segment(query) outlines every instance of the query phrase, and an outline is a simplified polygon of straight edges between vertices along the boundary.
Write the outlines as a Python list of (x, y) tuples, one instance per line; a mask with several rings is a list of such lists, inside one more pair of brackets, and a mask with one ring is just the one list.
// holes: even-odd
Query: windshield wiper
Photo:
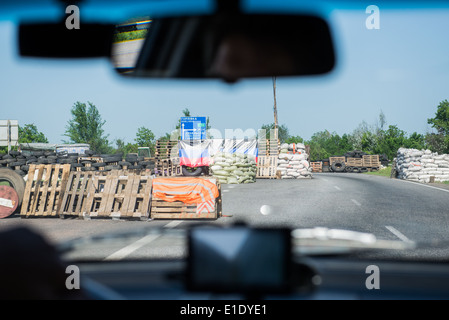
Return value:
[(412, 241), (380, 240), (373, 234), (340, 229), (331, 229), (320, 227), (306, 229), (295, 229), (291, 232), (294, 252), (302, 254), (332, 254), (353, 252), (359, 250), (383, 249), (392, 250), (408, 250), (416, 248), (416, 243)]

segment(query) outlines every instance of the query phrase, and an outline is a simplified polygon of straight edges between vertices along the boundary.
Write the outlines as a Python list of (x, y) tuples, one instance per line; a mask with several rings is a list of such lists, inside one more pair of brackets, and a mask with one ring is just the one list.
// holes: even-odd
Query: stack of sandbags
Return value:
[(210, 167), (211, 172), (214, 177), (217, 177), (220, 183), (229, 184), (254, 183), (257, 169), (255, 156), (241, 153), (229, 153), (219, 152), (213, 156), (213, 163)]
[(396, 161), (396, 169), (398, 173), (398, 178), (413, 181), (425, 183), (429, 183), (433, 176), (436, 182), (449, 181), (449, 154), (444, 154), (440, 155), (437, 153), (433, 153), (429, 150), (423, 150), (400, 148), (398, 151)]
[(280, 172), (281, 179), (291, 179), (312, 178), (312, 169), (310, 166), (304, 144), (282, 144), (278, 158), (277, 172)]
[(302, 143), (293, 143), (289, 144), (285, 143), (280, 145), (280, 153), (282, 154), (289, 153), (293, 153), (306, 154), (305, 145)]

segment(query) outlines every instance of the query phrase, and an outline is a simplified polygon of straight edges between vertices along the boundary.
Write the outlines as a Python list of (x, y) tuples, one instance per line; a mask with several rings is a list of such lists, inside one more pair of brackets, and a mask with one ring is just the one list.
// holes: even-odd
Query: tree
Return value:
[(425, 136), (416, 132), (414, 132), (406, 139), (404, 147), (407, 148), (420, 149), (418, 150), (424, 149), (428, 148), (427, 147), (425, 139)]
[(19, 126), (18, 130), (19, 132), (19, 143), (48, 143), (48, 140), (43, 133), (38, 131), (37, 127), (33, 124), (25, 124), (24, 127)]
[(139, 127), (137, 131), (135, 141), (138, 147), (149, 147), (152, 155), (153, 153), (154, 155), (155, 147), (155, 136), (151, 130), (147, 128), (143, 127)]
[(446, 99), (438, 104), (437, 111), (435, 117), (427, 120), (430, 125), (437, 130), (437, 134), (432, 134), (428, 135), (429, 145), (435, 150), (440, 150), (434, 152), (445, 153), (449, 153), (449, 103)]
[(311, 152), (310, 156), (312, 160), (317, 160), (329, 158), (331, 156), (336, 156), (343, 155), (347, 152), (353, 149), (349, 139), (349, 135), (344, 135), (341, 137), (336, 133), (331, 133), (326, 130), (313, 134), (310, 140), (305, 143), (311, 146), (310, 147)]
[(431, 151), (436, 152), (440, 154), (448, 153), (448, 149), (447, 144), (448, 146), (447, 138), (441, 133), (427, 133), (425, 137), (425, 141), (426, 145)]
[(299, 136), (289, 136), (285, 141), (285, 143), (289, 143), (287, 144), (294, 143), (304, 143), (304, 139), (298, 135)]
[[(278, 127), (278, 137), (280, 141), (280, 143), (288, 143), (286, 142), (289, 137), (290, 137), (288, 127), (287, 129), (286, 125), (281, 125), (279, 126)], [(265, 124), (261, 126), (261, 130), (262, 129), (266, 130), (266, 138), (269, 139), (270, 139), (270, 130), (275, 128), (275, 124), (273, 123), (269, 124)]]
[(406, 147), (407, 141), (406, 132), (400, 129), (395, 125), (390, 125), (384, 133), (383, 139), (379, 141), (378, 146), (374, 151), (379, 154), (383, 154), (387, 155), (388, 159), (392, 159), (397, 155), (397, 150), (401, 147)]
[(355, 150), (362, 150), (363, 148), (363, 144), (362, 139), (363, 141), (363, 136), (368, 132), (372, 131), (367, 123), (368, 122), (362, 121), (359, 125), (352, 133), (350, 137), (350, 141)]
[(72, 119), (68, 121), (66, 128), (65, 136), (70, 137), (70, 143), (86, 143), (90, 145), (91, 150), (100, 153), (105, 153), (111, 151), (107, 137), (104, 133), (103, 127), (106, 121), (103, 121), (97, 108), (92, 103), (88, 102), (89, 106), (88, 108), (85, 103), (76, 102), (71, 110)]
[(431, 118), (427, 120), (428, 124), (432, 124), (432, 127), (436, 129), (438, 133), (443, 134), (446, 136), (449, 135), (449, 103), (446, 99), (438, 105), (436, 114), (434, 118)]
[(115, 140), (115, 142), (117, 147), (116, 152), (117, 153), (122, 153), (126, 156), (129, 153), (137, 153), (138, 149), (138, 148), (137, 144), (127, 143), (122, 139), (119, 139)]

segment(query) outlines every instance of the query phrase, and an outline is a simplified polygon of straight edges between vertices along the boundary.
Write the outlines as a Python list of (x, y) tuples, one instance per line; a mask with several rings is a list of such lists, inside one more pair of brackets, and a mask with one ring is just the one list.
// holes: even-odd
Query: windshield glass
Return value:
[[(449, 10), (445, 8), (420, 8), (406, 9), (367, 7), (331, 10), (328, 18), (336, 53), (336, 68), (327, 75), (243, 80), (230, 84), (220, 80), (166, 80), (131, 79), (119, 76), (108, 59), (62, 60), (20, 58), (16, 49), (17, 23), (9, 21), (0, 21), (1, 120), (18, 120), (18, 140), (1, 148), (0, 167), (9, 167), (22, 177), (42, 181), (42, 188), (35, 194), (48, 194), (48, 200), (36, 200), (24, 185), (22, 207), (0, 220), (0, 231), (19, 225), (29, 226), (43, 232), (52, 243), (59, 244), (78, 238), (77, 247), (85, 250), (70, 257), (78, 259), (135, 259), (185, 257), (185, 233), (172, 231), (186, 228), (198, 222), (221, 226), (243, 221), (251, 226), (272, 227), (342, 229), (373, 234), (376, 239), (401, 241), (405, 243), (439, 243), (439, 248), (411, 249), (405, 257), (447, 259), (449, 191), (449, 109), (447, 85), (449, 81), (449, 44), (447, 37)], [(88, 190), (88, 175), (77, 179), (72, 202), (63, 196), (68, 184), (59, 185), (58, 194), (50, 193), (50, 174), (39, 173), (38, 165), (70, 165), (68, 172), (61, 171), (54, 184), (68, 181), (70, 173), (120, 172), (115, 175), (126, 191), (133, 181), (139, 181), (136, 204), (129, 215), (117, 214), (128, 202), (124, 198), (111, 203), (108, 211), (102, 207), (101, 198), (107, 191), (108, 175), (93, 181), (97, 193), (89, 210), (77, 209), (86, 199), (75, 190)], [(167, 211), (167, 205), (148, 201), (150, 178), (191, 177), (198, 167), (207, 168), (200, 177), (218, 189), (211, 208), (195, 206), (194, 212), (181, 206)], [(212, 142), (206, 147), (211, 162), (182, 163), (184, 157), (200, 161), (188, 147), (178, 143), (185, 133), (198, 140), (219, 141), (220, 149)], [(109, 247), (97, 250), (90, 246), (96, 236), (115, 235), (100, 240)], [(60, 201), (60, 207), (44, 212), (44, 202)], [(127, 34), (116, 38), (116, 43), (140, 41)], [(127, 23), (151, 23), (150, 13), (140, 20)], [(12, 186), (11, 181), (0, 178), (0, 186)], [(122, 170), (140, 170), (133, 178)], [(122, 194), (115, 188), (115, 200)], [(187, 125), (198, 126), (186, 132)], [(63, 212), (71, 206), (73, 213)]]

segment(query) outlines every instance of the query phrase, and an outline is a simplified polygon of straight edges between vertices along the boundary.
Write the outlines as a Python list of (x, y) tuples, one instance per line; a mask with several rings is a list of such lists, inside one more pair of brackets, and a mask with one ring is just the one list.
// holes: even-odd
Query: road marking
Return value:
[[(116, 261), (121, 260), (129, 255), (135, 251), (150, 243), (155, 240), (161, 236), (160, 234), (151, 234), (153, 235), (148, 235), (123, 248), (106, 257), (104, 260), (107, 261), (112, 261), (110, 260)], [(164, 226), (164, 228), (173, 228), (177, 226), (183, 222), (184, 221), (171, 221)]]
[(342, 190), (337, 186), (334, 186), (334, 188), (340, 191)]
[(324, 178), (320, 179), (324, 181), (324, 182), (328, 182), (329, 180)]
[(405, 242), (413, 242), (409, 239), (403, 234), (398, 230), (395, 228), (391, 226), (386, 226), (386, 228), (401, 240)]
[(173, 228), (177, 226), (183, 222), (182, 220), (174, 220), (176, 221), (172, 221), (165, 225), (164, 228)]
[(227, 190), (226, 189), (222, 190), (222, 192), (229, 192), (231, 190)]
[(431, 186), (417, 182), (409, 181), (401, 179), (394, 179), (395, 181), (399, 181), (421, 186), (438, 190), (446, 192), (449, 192), (449, 190), (436, 187), (432, 186)]
[(361, 206), (361, 204), (357, 201), (355, 199), (351, 199), (352, 202), (358, 206)]

